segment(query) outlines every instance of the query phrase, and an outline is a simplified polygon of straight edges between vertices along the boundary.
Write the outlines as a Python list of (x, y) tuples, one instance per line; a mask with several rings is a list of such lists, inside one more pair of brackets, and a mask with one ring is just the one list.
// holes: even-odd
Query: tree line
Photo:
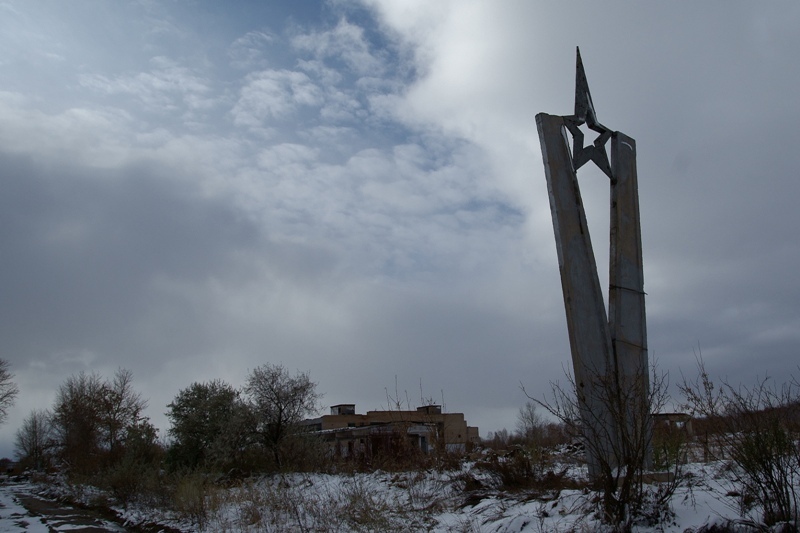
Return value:
[[(132, 372), (121, 368), (109, 380), (96, 373), (79, 373), (68, 378), (59, 388), (51, 408), (32, 410), (16, 431), (15, 450), (22, 466), (40, 470), (54, 468), (76, 477), (101, 477), (125, 479), (151, 470), (184, 471), (274, 471), (295, 467), (303, 447), (296, 444), (305, 440), (300, 433), (300, 422), (317, 411), (320, 396), (308, 373), (298, 372), (292, 375), (283, 365), (265, 364), (252, 370), (248, 375), (244, 387), (238, 389), (220, 379), (193, 383), (180, 391), (168, 405), (166, 414), (171, 424), (165, 438), (160, 438), (157, 430), (144, 414), (148, 402), (134, 389)], [(9, 404), (2, 404), (2, 370), (8, 371), (8, 364), (0, 365), (0, 420)]]

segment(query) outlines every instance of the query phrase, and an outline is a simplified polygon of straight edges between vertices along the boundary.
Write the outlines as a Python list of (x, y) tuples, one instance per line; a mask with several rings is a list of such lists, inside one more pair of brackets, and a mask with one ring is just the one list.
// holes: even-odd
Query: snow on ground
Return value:
[[(597, 514), (597, 495), (583, 490), (564, 490), (535, 496), (525, 491), (511, 493), (487, 488), (470, 492), (465, 491), (465, 478), (470, 477), (491, 488), (491, 477), (468, 464), (458, 471), (446, 472), (431, 471), (396, 473), (381, 472), (345, 474), (295, 474), (261, 479), (207, 496), (207, 515), (204, 522), (192, 525), (186, 517), (148, 513), (141, 509), (118, 510), (133, 522), (157, 521), (185, 531), (341, 531), (522, 532), (602, 531)], [(724, 479), (719, 477), (716, 465), (688, 465), (684, 483), (675, 491), (670, 504), (672, 512), (655, 523), (636, 525), (634, 532), (685, 532), (738, 517), (735, 502), (724, 495), (729, 491)], [(658, 485), (649, 486), (650, 493), (658, 491)]]
[(14, 495), (15, 486), (4, 484), (0, 486), (0, 531), (7, 532), (17, 532), (21, 531), (49, 533), (49, 529), (39, 517), (34, 517), (22, 506)]
[(33, 483), (4, 479), (0, 484), (0, 532), (43, 532), (47, 533), (77, 531), (122, 532), (126, 530), (112, 521), (107, 520), (96, 512), (79, 508), (65, 503), (39, 497), (41, 486)]
[[(234, 488), (221, 488), (211, 484), (198, 494), (184, 494), (181, 513), (134, 505), (115, 509), (129, 524), (158, 523), (180, 531), (222, 532), (291, 531), (404, 531), (509, 533), (514, 532), (590, 532), (603, 530), (598, 518), (598, 495), (582, 488), (538, 493), (500, 491), (492, 475), (468, 462), (460, 470), (331, 474), (293, 474), (252, 479)], [(725, 524), (727, 520), (740, 518), (736, 499), (728, 495), (732, 487), (722, 471), (722, 464), (687, 464), (682, 481), (670, 500), (670, 511), (647, 524), (636, 524), (633, 530), (640, 533), (658, 532), (683, 533), (711, 524)], [(14, 525), (17, 515), (25, 516), (25, 512), (8, 492), (0, 492), (0, 531), (47, 531), (46, 527), (34, 529), (35, 517), (24, 518), (32, 524), (26, 530)], [(571, 476), (580, 477), (586, 473), (572, 466)], [(651, 485), (646, 492), (654, 494), (663, 486)]]

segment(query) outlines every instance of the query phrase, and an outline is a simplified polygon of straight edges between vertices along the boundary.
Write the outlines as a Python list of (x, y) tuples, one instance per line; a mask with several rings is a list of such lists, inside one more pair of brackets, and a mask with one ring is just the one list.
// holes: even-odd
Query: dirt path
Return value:
[(2, 483), (0, 487), (0, 531), (7, 532), (59, 532), (63, 531), (76, 532), (124, 532), (128, 530), (98, 512), (88, 509), (84, 509), (41, 498), (33, 493), (32, 486), (26, 483)]
[(45, 500), (30, 494), (16, 493), (17, 500), (29, 513), (40, 518), (42, 522), (54, 531), (87, 532), (126, 532), (126, 529), (106, 519), (95, 511), (78, 508), (56, 502)]

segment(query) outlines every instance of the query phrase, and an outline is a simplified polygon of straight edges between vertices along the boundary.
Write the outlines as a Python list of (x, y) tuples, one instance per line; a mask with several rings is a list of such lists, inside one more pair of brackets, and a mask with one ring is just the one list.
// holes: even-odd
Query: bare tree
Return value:
[(247, 395), (256, 416), (256, 433), (262, 445), (271, 451), (277, 467), (282, 468), (282, 445), (288, 436), (296, 433), (300, 422), (317, 411), (320, 396), (316, 389), (317, 384), (311, 381), (308, 373), (299, 372), (292, 377), (283, 365), (266, 364), (256, 368), (249, 375), (244, 390)]
[(133, 375), (130, 370), (119, 368), (112, 381), (104, 383), (101, 392), (101, 403), (99, 413), (99, 421), (101, 429), (104, 447), (112, 458), (119, 456), (127, 433), (126, 429), (134, 427), (139, 423), (142, 411), (146, 408), (147, 403), (140, 394), (133, 389)]
[(528, 442), (541, 439), (544, 424), (542, 416), (537, 411), (537, 404), (532, 401), (527, 401), (525, 405), (519, 409), (517, 416), (517, 434)]
[[(529, 397), (562, 422), (572, 434), (582, 435), (587, 455), (597, 460), (598, 474), (594, 481), (603, 495), (602, 499), (604, 522), (624, 526), (642, 501), (642, 473), (648, 467), (653, 436), (651, 414), (662, 410), (669, 400), (667, 375), (659, 373), (653, 365), (649, 379), (640, 379), (643, 373), (637, 372), (630, 376), (612, 376), (608, 374), (593, 376), (595, 400), (604, 408), (597, 411), (609, 415), (610, 420), (593, 418), (593, 411), (581, 409), (583, 404), (577, 397), (575, 380), (571, 375), (567, 376), (569, 386), (565, 388), (557, 383), (551, 383), (552, 399), (542, 401)], [(588, 423), (582, 422), (588, 415)]]
[(10, 370), (10, 363), (6, 360), (0, 358), (0, 425), (6, 420), (10, 407), (14, 405), (17, 396), (19, 392), (17, 385), (13, 381), (14, 376)]
[(15, 449), (17, 457), (22, 461), (31, 465), (38, 470), (46, 466), (47, 452), (52, 443), (53, 434), (51, 421), (52, 416), (49, 410), (38, 410), (34, 409), (18, 429), (15, 436)]
[(81, 373), (71, 376), (62, 384), (57, 392), (53, 412), (53, 424), (60, 451), (61, 460), (79, 472), (90, 470), (96, 462), (100, 451), (100, 407), (102, 399), (103, 383), (99, 374)]
[(67, 379), (57, 392), (53, 413), (53, 424), (63, 460), (79, 472), (90, 473), (109, 463), (114, 463), (123, 455), (125, 439), (129, 429), (139, 426), (143, 420), (141, 413), (147, 404), (132, 387), (132, 373), (120, 368), (112, 381), (104, 381), (98, 373), (86, 374), (82, 372)]

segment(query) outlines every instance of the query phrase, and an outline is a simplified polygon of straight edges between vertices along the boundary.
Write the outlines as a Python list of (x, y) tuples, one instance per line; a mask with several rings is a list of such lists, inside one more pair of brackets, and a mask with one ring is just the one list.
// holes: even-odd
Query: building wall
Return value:
[[(354, 428), (370, 426), (394, 424), (415, 425), (433, 425), (437, 429), (430, 445), (434, 447), (439, 446), (452, 450), (464, 449), (478, 442), (478, 428), (468, 427), (463, 413), (441, 413), (441, 409), (437, 406), (425, 406), (413, 411), (369, 411), (365, 414), (336, 414), (324, 415), (316, 419), (306, 421), (306, 425), (317, 431), (329, 431), (342, 428)], [(333, 411), (337, 412), (339, 406), (334, 406)]]

